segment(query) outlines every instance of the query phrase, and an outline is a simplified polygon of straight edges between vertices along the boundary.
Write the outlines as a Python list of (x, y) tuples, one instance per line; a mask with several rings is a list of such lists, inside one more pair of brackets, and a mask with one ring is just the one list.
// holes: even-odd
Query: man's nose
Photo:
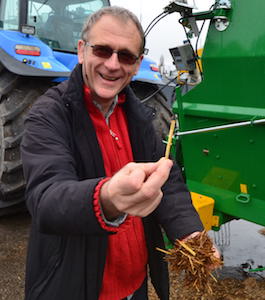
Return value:
[(114, 52), (113, 52), (111, 56), (111, 57), (108, 58), (105, 62), (105, 66), (109, 68), (110, 69), (116, 69), (120, 68), (120, 63), (118, 58), (118, 54)]

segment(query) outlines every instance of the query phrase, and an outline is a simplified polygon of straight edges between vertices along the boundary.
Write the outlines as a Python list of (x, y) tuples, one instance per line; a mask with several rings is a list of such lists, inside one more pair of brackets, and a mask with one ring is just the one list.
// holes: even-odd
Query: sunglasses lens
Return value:
[(137, 57), (129, 52), (125, 51), (119, 51), (118, 54), (119, 61), (124, 64), (128, 64), (131, 65), (135, 63), (137, 59)]
[[(98, 57), (107, 59), (111, 57), (114, 51), (113, 49), (107, 46), (97, 45), (93, 45), (92, 48), (93, 54)], [(131, 65), (135, 63), (136, 62), (138, 58), (134, 55), (131, 53), (127, 51), (117, 51), (119, 62), (123, 64), (127, 64)]]
[(113, 51), (110, 47), (104, 46), (96, 45), (92, 47), (93, 51), (93, 54), (99, 57), (104, 58), (110, 58), (112, 55)]

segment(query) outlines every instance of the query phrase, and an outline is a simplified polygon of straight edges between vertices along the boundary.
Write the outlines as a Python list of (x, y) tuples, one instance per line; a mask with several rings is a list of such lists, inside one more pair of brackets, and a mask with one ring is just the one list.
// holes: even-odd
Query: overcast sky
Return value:
[[(154, 27), (147, 37), (147, 42), (146, 46), (149, 50), (149, 57), (153, 59), (158, 63), (162, 54), (165, 59), (165, 64), (171, 64), (172, 60), (168, 49), (183, 44), (183, 40), (185, 40), (185, 36), (184, 31), (182, 27), (178, 22), (180, 15), (177, 13), (172, 13), (164, 18), (158, 23)], [(152, 1), (144, 0), (111, 0), (111, 4), (120, 6), (128, 8), (136, 14), (140, 20), (144, 29), (146, 29), (150, 22), (158, 15), (163, 12), (163, 8), (167, 6), (171, 1), (167, 0), (150, 0)], [(199, 11), (208, 10), (215, 0), (195, 0), (195, 4)], [(193, 0), (188, 0), (190, 4), (193, 4)], [(203, 36), (202, 39), (203, 42)]]

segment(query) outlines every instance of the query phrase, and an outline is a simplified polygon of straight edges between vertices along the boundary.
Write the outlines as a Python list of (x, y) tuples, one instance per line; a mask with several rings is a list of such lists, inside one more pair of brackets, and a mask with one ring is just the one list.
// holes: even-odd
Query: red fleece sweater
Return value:
[[(146, 275), (147, 253), (143, 226), (141, 218), (130, 216), (127, 217), (124, 223), (117, 227), (108, 226), (102, 218), (99, 203), (99, 195), (100, 189), (105, 180), (102, 180), (96, 187), (94, 195), (94, 210), (99, 222), (104, 229), (116, 233), (109, 236), (108, 241), (108, 248), (106, 261), (103, 278), (103, 282), (99, 300), (116, 300), (121, 299), (131, 294), (140, 287)], [(107, 177), (111, 177), (116, 172), (129, 162), (133, 161), (133, 157), (131, 147), (128, 131), (126, 116), (120, 104), (125, 101), (125, 95), (119, 96), (118, 102), (109, 118), (109, 126), (100, 111), (92, 102), (89, 89), (84, 86), (85, 101), (87, 109), (95, 128), (102, 154)]]

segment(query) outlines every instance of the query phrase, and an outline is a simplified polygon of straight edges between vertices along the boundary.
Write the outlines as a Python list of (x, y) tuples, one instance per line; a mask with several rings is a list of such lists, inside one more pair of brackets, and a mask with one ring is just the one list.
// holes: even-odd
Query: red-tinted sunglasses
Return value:
[(102, 58), (108, 59), (114, 54), (112, 53), (117, 53), (119, 62), (123, 64), (132, 65), (136, 63), (136, 61), (141, 57), (138, 57), (130, 52), (126, 50), (115, 50), (108, 46), (100, 45), (92, 45), (85, 41), (85, 45), (90, 46), (92, 49), (92, 53), (96, 56)]

